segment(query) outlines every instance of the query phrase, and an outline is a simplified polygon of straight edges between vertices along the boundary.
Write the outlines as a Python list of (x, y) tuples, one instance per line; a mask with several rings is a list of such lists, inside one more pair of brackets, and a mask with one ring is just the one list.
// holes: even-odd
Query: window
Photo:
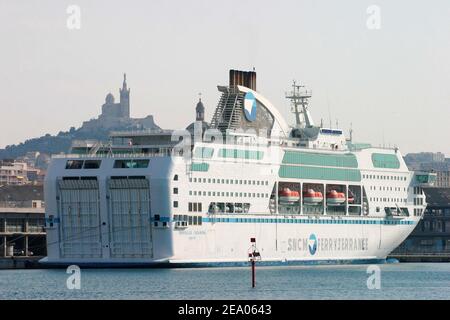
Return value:
[(149, 164), (149, 160), (135, 160), (132, 159), (128, 160), (116, 160), (114, 163), (114, 168), (129, 169), (134, 168), (132, 169), (143, 168), (147, 168)]
[(66, 169), (82, 169), (84, 161), (80, 160), (68, 160), (66, 164)]
[(173, 188), (173, 192), (174, 194), (178, 194), (178, 188)]
[(191, 212), (192, 212), (192, 208), (193, 210), (192, 205), (192, 204), (190, 201), (188, 204), (188, 211)]
[(197, 203), (193, 203), (193, 211), (196, 212), (197, 212)]
[(173, 206), (174, 208), (178, 208), (178, 201), (173, 201)]
[(99, 169), (101, 164), (101, 161), (99, 160), (86, 160), (84, 164), (84, 169)]
[(173, 179), (174, 181), (178, 181), (178, 176), (179, 175), (175, 174)]

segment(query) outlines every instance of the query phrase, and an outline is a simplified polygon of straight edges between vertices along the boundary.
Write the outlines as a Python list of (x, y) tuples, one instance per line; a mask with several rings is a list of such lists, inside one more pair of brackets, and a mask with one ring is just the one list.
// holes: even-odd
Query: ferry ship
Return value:
[(110, 266), (232, 266), (248, 264), (250, 247), (257, 248), (262, 264), (273, 265), (336, 263), (363, 263), (382, 262), (412, 231), (422, 217), (427, 202), (421, 187), (433, 185), (435, 174), (409, 171), (398, 148), (375, 147), (367, 143), (355, 143), (339, 129), (316, 125), (310, 113), (311, 92), (294, 83), (291, 92), (287, 94), (296, 123), (290, 126), (272, 103), (256, 90), (256, 72), (230, 70), (228, 86), (218, 86), (220, 98), (210, 124), (196, 123), (187, 130), (150, 132), (112, 132), (109, 143), (89, 143), (73, 146), (71, 154), (52, 156), (45, 183), (47, 246), (48, 256), (40, 262), (51, 265)]

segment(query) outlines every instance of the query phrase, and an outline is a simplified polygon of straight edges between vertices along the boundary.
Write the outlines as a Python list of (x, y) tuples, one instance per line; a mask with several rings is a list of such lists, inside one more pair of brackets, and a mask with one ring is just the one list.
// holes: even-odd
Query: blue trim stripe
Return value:
[(361, 224), (380, 225), (414, 225), (416, 221), (406, 220), (392, 220), (382, 219), (384, 220), (362, 219), (355, 220), (349, 219), (337, 219), (294, 219), (288, 218), (284, 219), (264, 218), (231, 218), (219, 217), (215, 218), (209, 217), (202, 218), (202, 222), (219, 223), (285, 223), (308, 224), (344, 224), (357, 225)]
[[(305, 219), (283, 218), (261, 218), (221, 217), (203, 217), (201, 222), (208, 223), (279, 223), (302, 224), (335, 224), (358, 225), (414, 225), (416, 221), (408, 220), (400, 220), (378, 219), (379, 220), (371, 219)], [(154, 217), (150, 218), (151, 222), (159, 221), (160, 222), (174, 222), (169, 217), (165, 216), (161, 216), (159, 220), (155, 220)]]

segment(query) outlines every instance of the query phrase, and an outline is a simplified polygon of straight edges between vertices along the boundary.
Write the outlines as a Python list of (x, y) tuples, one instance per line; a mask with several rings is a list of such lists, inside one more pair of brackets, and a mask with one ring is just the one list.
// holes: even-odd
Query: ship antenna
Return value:
[[(306, 87), (302, 85), (297, 85), (294, 79), (292, 87), (293, 88), (292, 92), (286, 94), (287, 99), (291, 100), (292, 107), (291, 111), (295, 114), (296, 123), (296, 127), (298, 128), (306, 126), (306, 127), (315, 126), (310, 115), (307, 107), (309, 103), (308, 100), (311, 96), (311, 91), (304, 89), (300, 91), (300, 88)], [(301, 119), (300, 114), (303, 114), (303, 119)]]
[(349, 135), (350, 136), (349, 139), (351, 143), (353, 140), (353, 134), (352, 123), (350, 123), (350, 126)]

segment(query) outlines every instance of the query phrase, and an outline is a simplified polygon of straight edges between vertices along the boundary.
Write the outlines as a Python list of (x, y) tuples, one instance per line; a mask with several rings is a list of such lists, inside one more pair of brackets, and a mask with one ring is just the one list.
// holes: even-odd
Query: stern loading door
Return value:
[(83, 180), (78, 180), (62, 180), (58, 181), (58, 192), (59, 196), (58, 203), (59, 216), (61, 220), (60, 229), (60, 252), (62, 258), (96, 258), (101, 257), (101, 246), (99, 198), (99, 189), (97, 179)]
[(108, 183), (109, 204), (108, 204), (110, 232), (110, 247), (111, 257), (116, 258), (152, 258), (152, 242), (150, 220), (150, 194), (149, 181), (147, 178), (137, 179), (123, 177), (116, 179), (110, 179)]

